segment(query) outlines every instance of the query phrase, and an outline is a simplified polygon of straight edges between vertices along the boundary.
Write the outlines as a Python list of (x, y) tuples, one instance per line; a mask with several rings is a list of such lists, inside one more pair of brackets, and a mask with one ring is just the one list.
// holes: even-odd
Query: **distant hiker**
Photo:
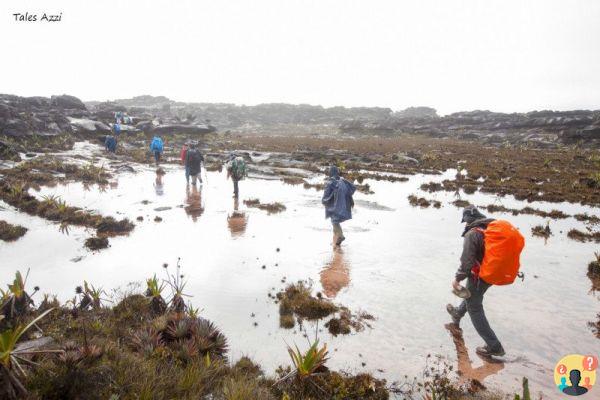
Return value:
[(116, 138), (114, 136), (110, 135), (107, 135), (105, 139), (105, 149), (109, 152), (115, 153), (116, 152), (117, 142)]
[(325, 207), (326, 213), (325, 217), (331, 219), (333, 230), (333, 243), (336, 247), (341, 245), (345, 238), (340, 224), (343, 222), (352, 218), (351, 208), (355, 205), (352, 197), (356, 189), (355, 185), (339, 176), (339, 169), (335, 166), (331, 166), (328, 173), (329, 177), (322, 199), (322, 203)]
[(468, 312), (474, 327), (486, 344), (476, 348), (476, 352), (483, 356), (503, 356), (506, 352), (488, 322), (482, 304), (484, 294), (491, 285), (505, 285), (513, 283), (519, 272), (520, 263), (519, 258), (524, 245), (524, 238), (515, 227), (506, 221), (488, 218), (471, 205), (463, 210), (462, 223), (467, 223), (463, 233), (464, 241), (461, 262), (452, 285), (455, 291), (461, 291), (460, 281), (467, 279), (466, 288), (470, 294), (458, 307), (448, 304), (446, 308), (451, 317), (454, 324), (458, 327), (463, 316)]
[(199, 175), (201, 172), (201, 165), (204, 160), (202, 155), (199, 150), (197, 144), (193, 144), (189, 150), (187, 150), (186, 155), (185, 162), (186, 168), (186, 172), (192, 179), (192, 184), (196, 186), (196, 180), (199, 178), (200, 183), (202, 183), (202, 179)]
[(243, 158), (235, 155), (235, 153), (231, 153), (227, 165), (227, 177), (232, 179), (233, 183), (234, 191), (234, 197), (239, 197), (239, 189), (238, 182), (244, 179), (247, 175), (246, 166), (245, 162)]
[(120, 135), (121, 131), (121, 126), (119, 122), (118, 122), (114, 124), (113, 125), (113, 131), (114, 135), (118, 137)]
[(184, 143), (181, 150), (180, 155), (182, 165), (185, 167), (185, 173), (186, 181), (189, 182), (189, 170), (187, 166), (186, 159), (186, 155), (189, 148), (189, 144), (188, 143)]
[(156, 165), (158, 165), (160, 161), (161, 155), (163, 151), (164, 147), (162, 139), (158, 136), (155, 136), (152, 141), (150, 145), (150, 151), (152, 151), (154, 155)]

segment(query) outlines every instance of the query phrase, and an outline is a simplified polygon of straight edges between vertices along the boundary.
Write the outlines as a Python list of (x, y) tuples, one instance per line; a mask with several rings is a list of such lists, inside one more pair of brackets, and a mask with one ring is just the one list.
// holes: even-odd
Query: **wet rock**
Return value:
[(87, 134), (111, 134), (111, 128), (105, 123), (88, 119), (79, 118), (75, 118), (69, 117), (69, 121), (73, 127), (73, 129), (76, 133)]

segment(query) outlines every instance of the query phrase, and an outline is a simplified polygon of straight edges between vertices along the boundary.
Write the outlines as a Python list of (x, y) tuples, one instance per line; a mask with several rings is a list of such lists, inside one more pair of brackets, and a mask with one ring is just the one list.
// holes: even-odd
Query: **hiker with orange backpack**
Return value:
[[(458, 327), (463, 316), (468, 312), (474, 327), (485, 342), (484, 346), (475, 348), (478, 354), (487, 357), (505, 355), (505, 350), (490, 326), (483, 307), (483, 297), (486, 291), (493, 285), (505, 285), (513, 283), (519, 273), (520, 262), (519, 257), (524, 245), (524, 238), (515, 227), (506, 221), (488, 218), (473, 206), (469, 206), (463, 210), (462, 223), (466, 223), (465, 229), (462, 235), (464, 239), (463, 250), (460, 260), (461, 264), (452, 283), (454, 293), (464, 299), (458, 307), (448, 304), (446, 308), (451, 317), (454, 324)], [(460, 282), (467, 278), (466, 289), (461, 286)]]

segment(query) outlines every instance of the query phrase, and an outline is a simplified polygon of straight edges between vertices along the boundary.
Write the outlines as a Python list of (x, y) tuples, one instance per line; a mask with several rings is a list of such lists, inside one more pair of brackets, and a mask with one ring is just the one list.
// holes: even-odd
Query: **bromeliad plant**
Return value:
[[(24, 279), (21, 273), (17, 270), (13, 283), (8, 285), (8, 290), (0, 292), (0, 314), (4, 316), (7, 321), (12, 321), (16, 318), (22, 317), (30, 310), (30, 306), (33, 302), (30, 295), (27, 293), (25, 288), (29, 272), (29, 269)], [(36, 286), (32, 295), (40, 289)]]
[[(79, 302), (79, 309), (83, 310), (87, 309), (91, 307), (95, 310), (100, 309), (102, 305), (102, 301), (111, 301), (101, 296), (106, 294), (104, 290), (100, 287), (96, 288), (92, 285), (87, 283), (87, 281), (84, 281), (84, 287), (78, 286), (75, 291), (77, 295), (81, 296), (81, 300)], [(74, 299), (73, 305), (75, 305), (76, 299)]]
[(153, 277), (146, 280), (147, 286), (146, 292), (146, 296), (150, 298), (150, 306), (152, 311), (154, 315), (161, 315), (165, 313), (167, 308), (167, 304), (162, 296), (162, 293), (165, 287), (164, 282), (159, 282), (159, 279), (154, 275)]
[(303, 353), (296, 345), (294, 350), (288, 344), (288, 352), (292, 360), (294, 368), (291, 372), (301, 379), (303, 379), (313, 375), (321, 370), (325, 368), (325, 364), (328, 359), (328, 353), (326, 343), (321, 348), (319, 345), (319, 340), (315, 339), (313, 343), (309, 342), (310, 346), (308, 350)]
[(17, 343), (20, 338), (40, 320), (53, 310), (49, 309), (30, 322), (25, 326), (20, 325), (14, 328), (3, 331), (0, 335), (0, 397), (10, 399), (14, 399), (23, 398), (27, 395), (27, 391), (21, 382), (21, 380), (26, 374), (22, 364), (36, 364), (24, 356), (36, 354), (60, 353), (60, 350), (32, 350), (28, 349), (18, 350)]
[(168, 269), (168, 264), (164, 264), (163, 267), (165, 268), (167, 275), (167, 280), (164, 281), (170, 288), (172, 292), (172, 297), (169, 302), (169, 310), (178, 313), (183, 313), (186, 309), (186, 305), (183, 297), (191, 297), (191, 296), (184, 294), (183, 291), (187, 283), (184, 279), (184, 275), (181, 273), (180, 258), (178, 258), (176, 268), (175, 274), (169, 274)]

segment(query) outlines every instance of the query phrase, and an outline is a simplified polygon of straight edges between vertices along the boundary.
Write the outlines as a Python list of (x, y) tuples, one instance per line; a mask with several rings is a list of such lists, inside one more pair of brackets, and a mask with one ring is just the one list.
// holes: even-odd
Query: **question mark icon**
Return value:
[[(564, 375), (566, 373), (567, 369), (565, 365), (563, 364), (561, 364), (557, 366), (557, 371), (559, 375)], [(584, 362), (585, 364), (585, 359)]]
[(583, 369), (587, 371), (593, 371), (597, 368), (598, 364), (598, 358), (592, 355), (587, 355), (583, 357)]

